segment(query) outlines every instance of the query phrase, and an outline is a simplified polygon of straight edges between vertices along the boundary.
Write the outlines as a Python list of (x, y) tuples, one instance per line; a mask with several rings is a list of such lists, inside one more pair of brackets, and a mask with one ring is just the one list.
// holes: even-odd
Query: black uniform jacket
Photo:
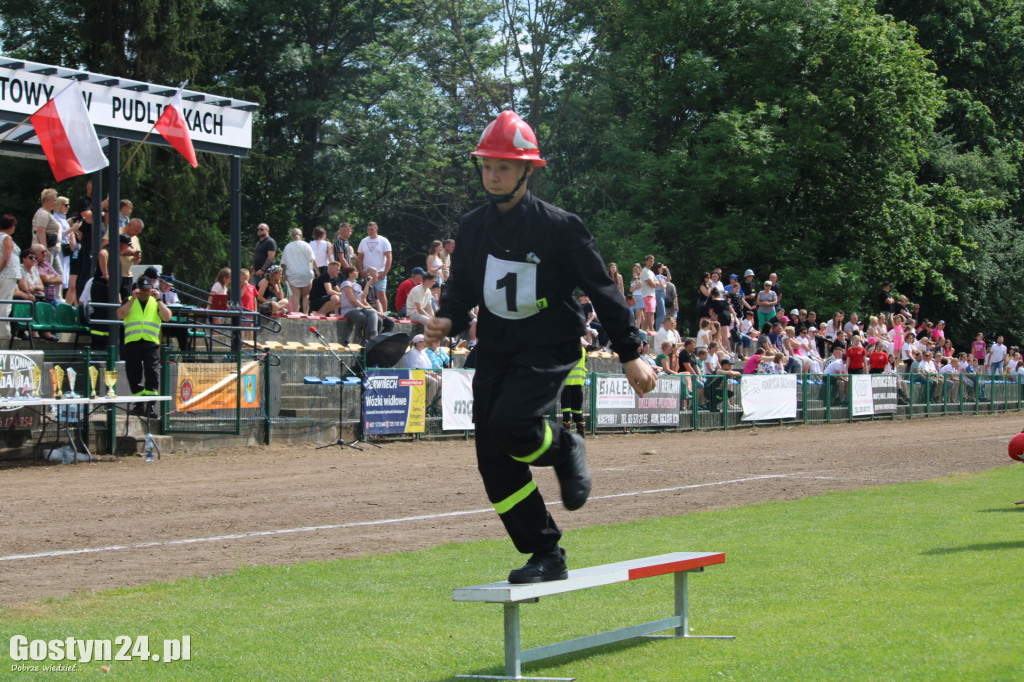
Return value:
[(476, 333), (482, 347), (490, 351), (519, 352), (532, 346), (557, 344), (577, 339), (584, 333), (584, 315), (573, 295), (578, 286), (589, 296), (621, 362), (637, 359), (642, 335), (635, 327), (633, 315), (607, 270), (590, 233), (577, 216), (540, 200), (528, 192), (519, 203), (504, 214), (488, 202), (463, 216), (458, 230), (451, 272), (437, 316), (453, 320), (452, 334), (462, 331), (469, 324), (468, 311), (479, 304), (480, 308)]

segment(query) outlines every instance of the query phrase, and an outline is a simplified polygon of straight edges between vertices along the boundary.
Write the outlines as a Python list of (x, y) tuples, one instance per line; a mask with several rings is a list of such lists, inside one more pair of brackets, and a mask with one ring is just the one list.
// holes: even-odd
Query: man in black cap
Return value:
[[(159, 356), (161, 323), (171, 321), (171, 312), (155, 293), (153, 281), (144, 274), (126, 301), (116, 312), (118, 319), (123, 320), (125, 370), (133, 396), (159, 396)], [(152, 418), (159, 417), (154, 403), (150, 403), (147, 410), (143, 403), (136, 403), (131, 410), (132, 414), (147, 415)]]

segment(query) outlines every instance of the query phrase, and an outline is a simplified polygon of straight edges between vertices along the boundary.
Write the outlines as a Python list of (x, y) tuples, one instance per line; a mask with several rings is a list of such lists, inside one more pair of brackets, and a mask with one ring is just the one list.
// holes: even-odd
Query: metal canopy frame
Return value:
[[(120, 152), (122, 142), (142, 142), (170, 146), (152, 127), (162, 108), (176, 91), (175, 87), (0, 56), (0, 137), (10, 134), (0, 146), (0, 155), (46, 160), (31, 123), (25, 120), (71, 80), (80, 81), (95, 129), (110, 161), (108, 168), (92, 173), (93, 197), (103, 197), (104, 174), (107, 178), (110, 216), (118, 215), (121, 173)], [(251, 144), (252, 117), (259, 107), (256, 103), (186, 89), (182, 91), (183, 110), (195, 150), (230, 156), (230, 257), (232, 273), (229, 295), (230, 301), (237, 305), (240, 299), (241, 239), (241, 158), (248, 155)], [(119, 258), (111, 258), (108, 267), (111, 282), (108, 301), (116, 304), (121, 275)], [(107, 240), (116, 244), (119, 230), (116, 220), (109, 220)], [(94, 230), (93, 258), (99, 251), (100, 232)], [(116, 353), (116, 339), (110, 341)]]

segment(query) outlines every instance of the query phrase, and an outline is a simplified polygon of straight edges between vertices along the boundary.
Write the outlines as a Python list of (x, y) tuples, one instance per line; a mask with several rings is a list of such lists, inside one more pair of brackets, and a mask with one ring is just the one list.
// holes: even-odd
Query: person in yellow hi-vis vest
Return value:
[(579, 361), (569, 374), (561, 393), (560, 397), (562, 416), (562, 426), (569, 431), (575, 422), (576, 431), (580, 437), (585, 437), (586, 427), (583, 415), (583, 388), (585, 384), (587, 375), (586, 360), (586, 349), (581, 347), (581, 356)]
[[(171, 320), (172, 314), (168, 307), (154, 293), (153, 281), (149, 277), (141, 276), (128, 299), (116, 312), (118, 319), (123, 320), (125, 370), (132, 396), (158, 395), (159, 383), (159, 361), (161, 324)], [(131, 408), (131, 413), (157, 418), (158, 414), (154, 403), (149, 403), (148, 411), (144, 403), (137, 403)]]

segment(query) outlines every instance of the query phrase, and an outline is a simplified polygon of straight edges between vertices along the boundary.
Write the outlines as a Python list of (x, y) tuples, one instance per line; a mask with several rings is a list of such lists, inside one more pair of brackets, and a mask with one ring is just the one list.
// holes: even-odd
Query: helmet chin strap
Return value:
[(489, 202), (496, 205), (510, 202), (526, 180), (528, 176), (529, 166), (525, 167), (521, 178), (511, 192), (502, 194), (496, 194), (489, 192), (484, 184), (481, 170), (477, 156), (472, 156), (474, 163), (480, 175), (481, 183), (483, 187), (487, 198)]

